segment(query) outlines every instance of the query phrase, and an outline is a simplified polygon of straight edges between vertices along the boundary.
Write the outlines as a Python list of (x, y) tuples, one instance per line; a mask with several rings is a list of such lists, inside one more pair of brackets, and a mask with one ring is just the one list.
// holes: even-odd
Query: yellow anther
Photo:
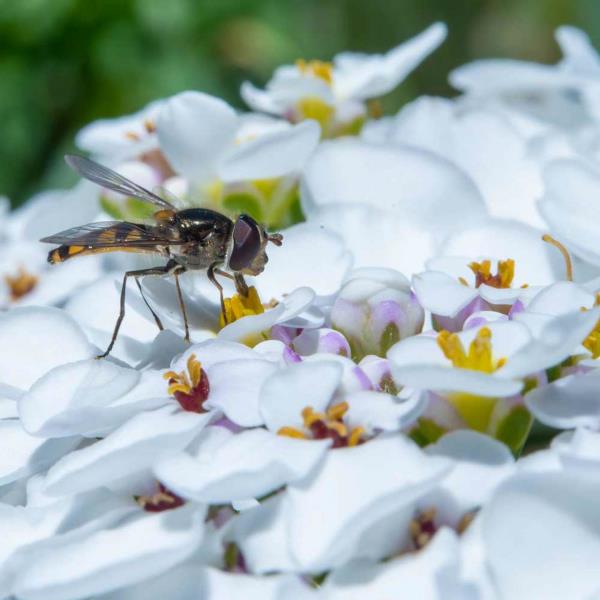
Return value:
[(188, 359), (186, 364), (187, 368), (187, 373), (185, 370), (178, 373), (174, 371), (168, 371), (163, 374), (163, 378), (169, 382), (168, 393), (173, 396), (177, 392), (181, 392), (185, 394), (190, 394), (200, 383), (202, 375), (202, 369), (201, 364), (197, 359), (195, 354), (191, 354)]
[(285, 426), (280, 428), (277, 432), (277, 434), (282, 436), (289, 437), (297, 439), (306, 439), (306, 434), (298, 429), (291, 427)]
[(146, 119), (144, 122), (144, 127), (147, 133), (153, 133), (156, 131), (156, 127), (154, 122), (150, 119)]
[(298, 59), (296, 62), (296, 66), (303, 75), (310, 75), (321, 79), (331, 86), (333, 79), (333, 65), (329, 62), (315, 60), (307, 61), (303, 59)]
[(324, 421), (327, 417), (322, 413), (316, 413), (312, 407), (308, 406), (302, 410), (303, 423), (305, 427), (309, 428), (314, 422), (319, 421)]
[(366, 430), (362, 427), (357, 427), (352, 430), (348, 439), (348, 446), (353, 447), (359, 444)]
[(458, 281), (463, 285), (469, 287), (469, 283), (467, 281), (464, 277), (458, 277)]
[(515, 268), (515, 261), (512, 259), (502, 260), (497, 262), (497, 274), (492, 274), (491, 269), (491, 260), (485, 260), (481, 262), (473, 262), (468, 265), (475, 275), (476, 279), (475, 286), (478, 287), (483, 284), (497, 288), (510, 288), (514, 278)]
[(348, 436), (348, 430), (345, 424), (340, 421), (327, 421), (326, 426), (331, 430), (336, 432), (340, 437), (344, 438)]
[(224, 300), (225, 316), (221, 314), (220, 322), (222, 327), (226, 324), (232, 323), (243, 317), (260, 314), (264, 313), (264, 307), (257, 292), (255, 287), (251, 286), (248, 290), (248, 296), (245, 297), (239, 294), (233, 296)]
[(327, 415), (328, 419), (333, 420), (340, 420), (345, 414), (348, 411), (349, 407), (348, 403), (344, 401), (330, 407), (327, 411)]
[(596, 324), (594, 328), (586, 338), (583, 342), (583, 346), (592, 354), (592, 358), (596, 359), (600, 357), (600, 319)]
[(15, 301), (31, 292), (37, 284), (39, 279), (37, 276), (30, 274), (24, 267), (19, 267), (17, 275), (13, 277), (9, 275), (4, 276), (5, 282), (9, 288), (11, 300)]
[(492, 373), (498, 369), (506, 363), (506, 359), (502, 358), (496, 361), (493, 360), (491, 340), (491, 330), (487, 327), (482, 327), (474, 338), (469, 347), (468, 353), (466, 352), (458, 335), (447, 331), (442, 331), (438, 334), (437, 341), (439, 346), (447, 359), (451, 361), (454, 367), (474, 370), (486, 373)]
[(542, 240), (552, 245), (558, 249), (561, 253), (565, 262), (566, 278), (569, 281), (573, 281), (573, 269), (571, 257), (569, 252), (565, 246), (557, 240), (548, 234), (544, 234), (542, 237)]

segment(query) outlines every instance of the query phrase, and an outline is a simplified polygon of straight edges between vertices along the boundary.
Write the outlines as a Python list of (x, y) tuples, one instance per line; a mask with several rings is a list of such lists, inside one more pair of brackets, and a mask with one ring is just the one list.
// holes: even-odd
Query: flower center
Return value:
[(187, 362), (187, 369), (179, 373), (173, 371), (169, 371), (163, 374), (164, 379), (168, 380), (168, 393), (176, 399), (184, 410), (198, 413), (207, 412), (204, 408), (204, 403), (207, 399), (210, 391), (209, 381), (206, 372), (202, 369), (201, 364), (197, 359), (195, 354), (191, 354)]
[(469, 346), (468, 353), (464, 348), (460, 339), (456, 333), (451, 333), (445, 330), (441, 331), (437, 337), (438, 344), (447, 359), (451, 361), (453, 366), (458, 368), (474, 370), (490, 374), (496, 371), (506, 363), (506, 357), (494, 361), (492, 350), (491, 338), (492, 336), (491, 330), (487, 327), (482, 327), (477, 334)]
[(278, 435), (302, 439), (309, 439), (316, 440), (329, 439), (333, 441), (332, 448), (351, 447), (356, 446), (366, 441), (365, 431), (363, 427), (356, 427), (351, 429), (344, 423), (343, 418), (350, 406), (345, 402), (341, 402), (327, 409), (325, 413), (316, 412), (312, 407), (308, 406), (302, 410), (304, 430), (286, 426), (279, 429)]
[[(595, 359), (600, 358), (600, 320), (598, 320), (594, 328), (588, 335), (582, 343), (583, 346), (592, 354), (592, 358)], [(594, 306), (600, 306), (600, 293), (596, 293), (596, 297), (595, 301)], [(584, 307), (582, 310), (586, 310)]]
[(147, 512), (161, 512), (179, 507), (183, 505), (185, 501), (167, 488), (162, 483), (158, 483), (158, 490), (155, 494), (138, 496), (135, 499), (138, 504)]
[(412, 540), (414, 545), (417, 550), (421, 549), (429, 543), (437, 531), (437, 526), (435, 523), (435, 518), (437, 513), (436, 509), (432, 507), (418, 514), (410, 524), (410, 531)]
[(484, 284), (496, 288), (510, 288), (514, 278), (515, 262), (513, 259), (502, 260), (497, 262), (497, 271), (494, 275), (491, 271), (491, 260), (485, 260), (481, 262), (473, 262), (468, 265), (471, 270), (475, 275), (476, 280), (475, 287), (477, 288)]
[(28, 294), (34, 289), (38, 282), (39, 278), (35, 275), (31, 274), (23, 267), (19, 267), (18, 271), (16, 276), (5, 275), (4, 280), (9, 288), (11, 300), (15, 301)]
[(329, 85), (331, 85), (333, 81), (333, 67), (332, 63), (318, 60), (313, 60), (307, 61), (303, 59), (298, 59), (296, 62), (296, 66), (302, 75), (316, 77), (321, 79)]
[(245, 297), (237, 293), (230, 298), (225, 298), (224, 301), (225, 314), (221, 313), (220, 320), (220, 326), (223, 327), (227, 324), (230, 324), (246, 316), (262, 314), (265, 310), (255, 286), (248, 287), (248, 295)]

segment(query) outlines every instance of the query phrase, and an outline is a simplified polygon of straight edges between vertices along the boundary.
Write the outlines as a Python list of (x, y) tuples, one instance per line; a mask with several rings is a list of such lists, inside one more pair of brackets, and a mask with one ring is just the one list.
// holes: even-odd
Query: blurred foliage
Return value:
[(506, 56), (551, 62), (559, 57), (552, 35), (555, 27), (566, 22), (585, 28), (595, 41), (600, 35), (600, 3), (592, 0), (423, 0), (419, 2), (378, 0), (127, 0), (0, 0), (0, 190), (17, 204), (39, 189), (70, 184), (74, 179), (63, 165), (62, 155), (73, 148), (73, 135), (82, 125), (96, 118), (132, 113), (151, 100), (191, 88), (218, 95), (241, 107), (238, 89), (244, 78), (263, 84), (275, 66), (301, 57), (327, 59), (343, 49), (379, 53), (416, 34), (436, 19), (446, 21), (451, 33), (443, 46), (397, 90), (384, 99), (384, 107), (390, 113), (418, 94), (452, 94), (445, 80), (450, 69), (477, 57)]

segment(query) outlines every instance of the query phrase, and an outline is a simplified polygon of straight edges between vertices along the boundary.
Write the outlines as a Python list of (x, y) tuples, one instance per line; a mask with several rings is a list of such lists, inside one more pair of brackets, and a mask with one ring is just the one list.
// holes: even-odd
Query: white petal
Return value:
[(228, 154), (219, 168), (219, 176), (224, 181), (229, 182), (280, 177), (290, 173), (300, 171), (318, 144), (320, 136), (320, 127), (316, 122), (308, 120), (282, 131), (275, 131), (263, 134), (253, 140), (241, 144)]
[(62, 456), (73, 449), (79, 443), (80, 438), (76, 436), (62, 439), (46, 439), (32, 436), (25, 431), (19, 420), (15, 419), (0, 420), (0, 486), (46, 469)]
[(219, 409), (233, 422), (245, 427), (251, 427), (264, 424), (259, 405), (261, 390), (265, 381), (277, 371), (277, 366), (270, 361), (258, 358), (221, 362), (209, 368), (207, 372), (210, 389), (207, 406)]
[[(462, 516), (467, 512), (484, 505), (492, 496), (497, 486), (514, 472), (514, 459), (507, 446), (485, 435), (469, 430), (462, 430), (449, 433), (445, 435), (436, 443), (427, 447), (425, 451), (430, 454), (449, 458), (456, 462), (451, 472), (440, 484), (440, 489), (448, 493), (457, 506), (457, 512)], [(472, 484), (477, 481), (477, 485)]]
[(566, 473), (535, 474), (513, 478), (503, 484), (483, 513), (483, 533), (488, 560), (494, 579), (503, 598), (531, 598), (532, 591), (545, 600), (572, 598), (592, 598), (598, 590), (597, 572), (592, 566), (600, 557), (600, 528), (595, 501), (600, 491), (600, 485), (597, 479)]
[(54, 308), (27, 307), (14, 309), (0, 317), (0, 377), (4, 383), (23, 389), (28, 389), (38, 378), (51, 369), (59, 365), (91, 357), (95, 354), (93, 347), (89, 344), (82, 331), (72, 319), (62, 311)]
[(108, 483), (119, 477), (124, 477), (150, 467), (163, 456), (176, 452), (184, 448), (201, 429), (209, 422), (213, 415), (187, 412), (174, 412), (174, 406), (150, 412), (140, 413), (108, 436), (92, 445), (67, 455), (50, 469), (46, 477), (45, 488), (47, 493), (55, 495), (64, 495), (82, 492)]
[(533, 390), (525, 396), (525, 403), (534, 416), (543, 423), (553, 427), (569, 429), (576, 427), (589, 427), (593, 429), (600, 429), (600, 397), (597, 392), (600, 384), (600, 372), (594, 371), (586, 374), (569, 375), (550, 384)]
[(437, 315), (454, 317), (478, 295), (477, 290), (462, 284), (457, 280), (446, 274), (438, 271), (427, 271), (413, 276), (413, 284), (416, 295), (423, 307)]
[(184, 92), (168, 99), (162, 107), (158, 116), (156, 126), (161, 149), (176, 171), (190, 179), (197, 182), (214, 175), (221, 156), (233, 142), (238, 123), (235, 111), (225, 102), (217, 98), (198, 92)]
[(341, 238), (333, 233), (324, 231), (315, 224), (303, 223), (289, 228), (283, 231), (284, 240), (282, 247), (274, 247), (269, 250), (269, 262), (264, 273), (253, 282), (262, 298), (267, 299), (273, 298), (278, 299), (301, 287), (310, 287), (318, 296), (328, 296), (337, 292), (351, 265), (351, 257)]
[(409, 220), (392, 211), (380, 210), (368, 205), (331, 204), (317, 208), (309, 217), (309, 222), (323, 227), (338, 234), (344, 241), (354, 257), (353, 266), (358, 267), (387, 267), (409, 274), (422, 270), (426, 261), (434, 255), (437, 243), (434, 237), (427, 229), (416, 223), (411, 224)]
[(300, 363), (292, 365), (271, 375), (263, 385), (259, 401), (259, 410), (268, 429), (274, 432), (285, 426), (302, 427), (302, 410), (309, 405), (318, 412), (325, 410), (341, 380), (342, 374), (342, 368), (334, 362), (327, 361), (315, 363)]
[(443, 236), (456, 229), (456, 215), (461, 214), (460, 223), (463, 227), (480, 222), (486, 213), (483, 201), (477, 189), (471, 180), (452, 164), (428, 152), (408, 147), (388, 148), (352, 139), (343, 139), (322, 143), (307, 164), (302, 183), (302, 205), (309, 218), (319, 206), (338, 203), (366, 204), (376, 208), (390, 210), (430, 231)]
[(153, 515), (139, 517), (112, 529), (73, 536), (58, 537), (45, 544), (32, 545), (30, 551), (22, 553), (13, 588), (14, 595), (33, 600), (73, 600), (97, 595), (125, 585), (134, 583), (165, 571), (187, 558), (202, 543), (203, 515), (196, 507), (190, 506)]
[(539, 293), (538, 292), (527, 306), (528, 312), (540, 313), (551, 315), (557, 315), (578, 310), (584, 307), (591, 308), (594, 304), (594, 295), (583, 287), (568, 281), (561, 281), (542, 289)]
[(253, 429), (233, 435), (217, 448), (206, 451), (200, 445), (194, 458), (187, 454), (179, 454), (161, 461), (154, 469), (158, 479), (178, 495), (210, 504), (224, 504), (248, 498), (259, 498), (307, 475), (320, 461), (330, 445), (330, 441), (308, 441), (279, 436), (261, 429)]
[(530, 285), (547, 285), (564, 277), (564, 261), (557, 251), (541, 240), (541, 233), (530, 226), (513, 221), (489, 220), (485, 224), (462, 231), (451, 236), (441, 250), (441, 254), (448, 256), (468, 256), (475, 257), (484, 256), (499, 260), (511, 258), (515, 260), (516, 285), (523, 283)]
[(285, 311), (284, 304), (278, 304), (277, 306), (262, 313), (249, 315), (239, 319), (227, 325), (218, 332), (218, 339), (246, 344), (252, 346), (260, 341), (262, 332), (267, 331), (280, 320)]
[[(54, 369), (38, 380), (19, 402), (19, 413), (24, 426), (31, 434), (52, 437), (62, 437), (78, 434), (90, 437), (101, 434), (121, 424), (142, 410), (151, 409), (166, 403), (171, 403), (167, 393), (167, 385), (161, 373), (149, 371), (142, 373), (109, 362), (92, 359), (64, 365)], [(47, 401), (51, 396), (52, 402)]]

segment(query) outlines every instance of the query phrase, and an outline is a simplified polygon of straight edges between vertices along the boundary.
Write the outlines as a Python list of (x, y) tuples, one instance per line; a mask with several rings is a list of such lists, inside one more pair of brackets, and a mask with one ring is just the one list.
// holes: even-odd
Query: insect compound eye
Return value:
[(233, 231), (233, 249), (229, 261), (229, 268), (235, 271), (238, 271), (248, 267), (252, 262), (260, 251), (262, 236), (260, 226), (251, 218), (245, 215), (242, 215), (236, 220)]

